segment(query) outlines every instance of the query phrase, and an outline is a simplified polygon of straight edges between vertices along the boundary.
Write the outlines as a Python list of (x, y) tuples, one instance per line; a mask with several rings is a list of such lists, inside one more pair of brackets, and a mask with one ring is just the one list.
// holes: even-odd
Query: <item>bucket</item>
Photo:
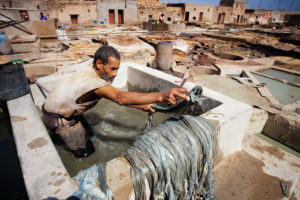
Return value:
[(160, 41), (157, 46), (156, 51), (157, 55), (156, 56), (156, 64), (158, 69), (165, 70), (170, 69), (173, 61), (173, 49), (172, 42), (170, 41)]
[(0, 32), (0, 54), (10, 54), (12, 51), (12, 49), (10, 41), (6, 34), (2, 32)]
[(61, 29), (56, 29), (57, 37), (59, 41), (64, 41), (69, 39), (67, 38), (65, 30)]

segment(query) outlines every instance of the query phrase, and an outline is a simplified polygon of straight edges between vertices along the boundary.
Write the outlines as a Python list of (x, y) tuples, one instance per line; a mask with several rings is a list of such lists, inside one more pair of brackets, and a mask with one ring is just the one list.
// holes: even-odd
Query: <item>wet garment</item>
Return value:
[(44, 105), (43, 108), (43, 114), (42, 119), (47, 128), (51, 131), (59, 135), (64, 142), (65, 142), (66, 146), (67, 149), (72, 151), (76, 157), (85, 157), (89, 155), (90, 153), (94, 152), (94, 148), (89, 140), (89, 139), (84, 128), (81, 123), (77, 118), (69, 118), (67, 119), (55, 113), (52, 113), (45, 110)]
[(155, 104), (151, 107), (157, 112), (169, 113), (173, 113), (175, 116), (179, 116), (187, 114), (190, 115), (194, 116), (198, 116), (217, 106), (219, 106), (221, 103), (215, 100), (206, 97), (202, 95), (203, 90), (201, 86), (197, 85), (188, 93), (190, 100), (191, 101), (187, 101), (183, 99), (180, 99), (178, 103), (174, 105), (168, 106), (162, 106)]
[(96, 73), (92, 67), (90, 67), (85, 69), (81, 70), (66, 78), (53, 90), (49, 94), (43, 106), (43, 116), (42, 118), (47, 128), (60, 136), (65, 143), (67, 149), (71, 150), (76, 157), (85, 157), (96, 151), (92, 143), (88, 137), (84, 128), (81, 123), (76, 117), (95, 105), (101, 99), (94, 94), (95, 98), (89, 101), (82, 103), (77, 102), (78, 99), (88, 93), (92, 93), (96, 89), (109, 85), (106, 81), (98, 77)]
[(102, 79), (98, 77), (93, 68), (91, 67), (81, 70), (66, 78), (56, 88), (50, 92), (45, 102), (45, 108), (48, 112), (55, 113), (66, 118), (72, 117), (80, 115), (97, 104), (100, 99), (99, 97), (92, 100), (88, 102), (82, 103), (78, 103), (77, 100), (81, 97), (90, 92), (96, 89), (109, 85), (109, 83)]

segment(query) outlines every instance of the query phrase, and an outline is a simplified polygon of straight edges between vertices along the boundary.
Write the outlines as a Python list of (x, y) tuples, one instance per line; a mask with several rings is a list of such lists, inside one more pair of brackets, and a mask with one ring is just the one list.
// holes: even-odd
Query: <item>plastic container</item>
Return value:
[(6, 34), (4, 32), (0, 32), (0, 54), (9, 54), (11, 53), (13, 49), (12, 49), (10, 41)]
[(158, 43), (156, 50), (156, 62), (157, 68), (163, 70), (167, 70), (171, 68), (173, 60), (173, 46), (171, 41), (162, 41)]
[(64, 41), (69, 39), (67, 38), (65, 30), (61, 29), (56, 29), (57, 37), (59, 41)]

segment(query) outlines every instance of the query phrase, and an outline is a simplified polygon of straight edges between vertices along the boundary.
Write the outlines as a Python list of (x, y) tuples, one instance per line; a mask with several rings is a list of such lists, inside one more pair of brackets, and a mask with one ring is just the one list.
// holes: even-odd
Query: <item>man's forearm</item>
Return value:
[(190, 99), (184, 94), (188, 92), (186, 89), (180, 88), (173, 88), (167, 91), (162, 92), (148, 93), (125, 92), (122, 92), (118, 89), (111, 86), (106, 86), (108, 87), (103, 87), (98, 89), (94, 91), (98, 96), (106, 98), (111, 100), (121, 105), (135, 105), (146, 104), (150, 104), (158, 102), (163, 102), (163, 101), (170, 104), (176, 104), (177, 100), (176, 98), (180, 98), (188, 100)]
[(153, 93), (145, 93), (127, 92), (120, 92), (117, 96), (115, 100), (117, 101), (114, 101), (121, 105), (134, 105), (149, 104), (163, 101), (163, 94), (159, 92)]

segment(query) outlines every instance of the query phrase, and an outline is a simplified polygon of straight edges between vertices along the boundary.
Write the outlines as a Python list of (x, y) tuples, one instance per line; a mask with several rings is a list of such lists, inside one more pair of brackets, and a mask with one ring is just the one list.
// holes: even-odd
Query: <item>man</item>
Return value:
[(40, 20), (48, 20), (46, 16), (45, 17), (41, 11), (40, 13), (40, 17), (41, 15)]
[(159, 24), (163, 24), (164, 22), (164, 14), (161, 14), (159, 17)]
[(165, 102), (171, 104), (176, 104), (178, 98), (189, 100), (189, 99), (184, 93), (189, 92), (185, 89), (179, 88), (174, 88), (165, 92), (149, 93), (122, 92), (111, 85), (111, 83), (117, 74), (120, 63), (120, 55), (113, 47), (105, 46), (97, 50), (94, 57), (93, 67), (78, 71), (66, 79), (56, 88), (50, 92), (43, 106), (43, 120), (47, 128), (59, 135), (63, 139), (67, 146), (73, 153), (77, 157), (85, 157), (94, 152), (94, 148), (85, 131), (78, 117), (80, 115), (97, 104), (98, 101), (102, 98), (106, 98), (119, 104), (120, 105), (128, 106), (151, 112), (155, 112), (151, 105), (157, 102)]

